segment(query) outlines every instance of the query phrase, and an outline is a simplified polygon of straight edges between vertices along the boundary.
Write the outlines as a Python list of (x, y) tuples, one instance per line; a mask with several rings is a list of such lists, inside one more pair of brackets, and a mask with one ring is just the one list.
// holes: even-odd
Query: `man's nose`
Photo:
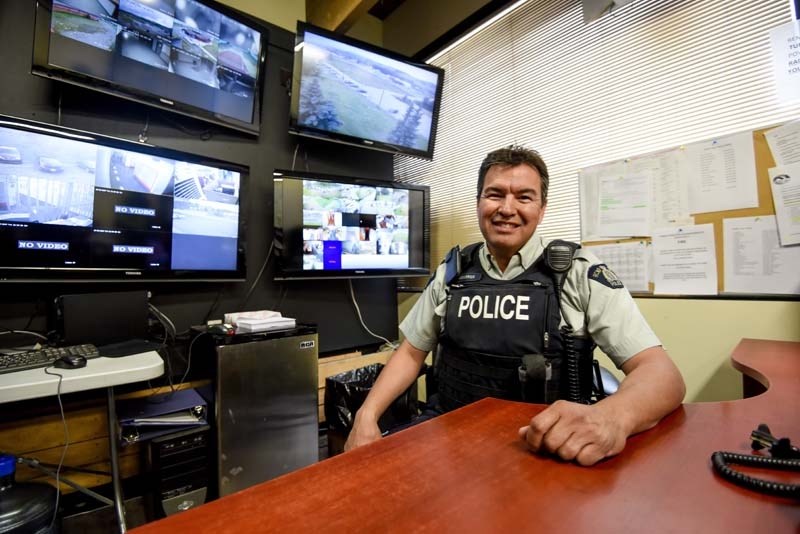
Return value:
[(504, 215), (513, 215), (516, 210), (516, 200), (513, 195), (504, 195), (503, 200), (502, 200), (498, 209), (499, 212)]

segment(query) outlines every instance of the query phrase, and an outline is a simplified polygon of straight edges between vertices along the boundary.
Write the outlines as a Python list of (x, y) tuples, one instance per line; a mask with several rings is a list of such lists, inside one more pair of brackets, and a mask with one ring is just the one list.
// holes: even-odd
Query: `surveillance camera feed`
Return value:
[(308, 180), (303, 180), (303, 270), (381, 269), (405, 269), (409, 267), (409, 190)]
[(151, 272), (184, 270), (207, 271), (236, 271), (239, 227), (239, 193), (241, 176), (239, 172), (79, 140), (93, 138), (67, 134), (73, 139), (0, 126), (0, 247), (3, 268), (74, 269), (130, 269)]
[(316, 34), (307, 28), (304, 33), (302, 48), (302, 67), (298, 107), (296, 120), (299, 126), (426, 152), (430, 148), (439, 77), (435, 71), (406, 63)]
[(49, 63), (70, 70), (194, 106), (248, 123), (253, 121), (261, 42), (261, 33), (195, 0), (53, 0), (52, 9)]

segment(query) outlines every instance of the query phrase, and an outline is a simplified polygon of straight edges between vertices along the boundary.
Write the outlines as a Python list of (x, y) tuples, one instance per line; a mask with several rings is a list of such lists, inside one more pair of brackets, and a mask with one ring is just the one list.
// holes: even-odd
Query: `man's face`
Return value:
[(477, 208), (480, 228), (492, 254), (504, 269), (512, 256), (526, 243), (542, 220), (546, 209), (541, 200), (541, 178), (537, 170), (525, 163), (514, 166), (495, 166), (490, 168), (486, 175)]

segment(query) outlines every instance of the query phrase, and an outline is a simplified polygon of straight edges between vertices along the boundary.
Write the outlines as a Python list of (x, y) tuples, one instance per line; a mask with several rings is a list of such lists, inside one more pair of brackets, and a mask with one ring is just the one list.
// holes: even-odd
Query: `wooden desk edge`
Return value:
[(800, 380), (800, 342), (744, 338), (737, 344), (731, 355), (731, 365), (745, 376), (757, 381), (766, 391), (758, 397), (768, 396), (772, 402), (783, 401), (789, 401)]

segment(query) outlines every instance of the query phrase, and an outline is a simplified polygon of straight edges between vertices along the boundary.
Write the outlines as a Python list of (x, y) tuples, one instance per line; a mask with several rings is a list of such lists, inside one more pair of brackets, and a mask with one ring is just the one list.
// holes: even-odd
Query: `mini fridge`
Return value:
[(318, 437), (318, 336), (315, 326), (301, 326), (294, 329), (275, 332), (216, 337), (215, 348), (214, 404), (217, 450), (218, 496), (227, 495), (316, 462), (319, 456)]

